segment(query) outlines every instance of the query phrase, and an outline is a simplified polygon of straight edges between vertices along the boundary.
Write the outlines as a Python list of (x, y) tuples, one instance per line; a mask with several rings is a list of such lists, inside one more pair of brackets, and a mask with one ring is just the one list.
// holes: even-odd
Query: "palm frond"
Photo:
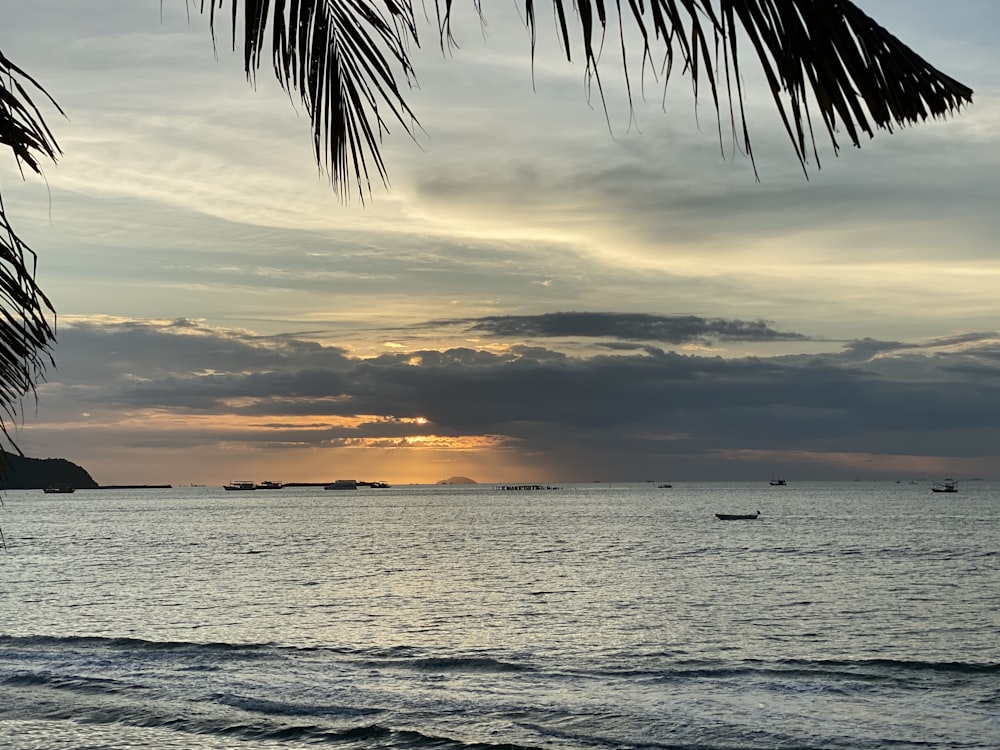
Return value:
[(62, 114), (62, 111), (55, 102), (35, 80), (0, 52), (0, 144), (9, 148), (20, 166), (27, 165), (32, 172), (40, 173), (39, 156), (55, 161), (60, 152), (55, 139), (30, 95), (29, 88), (39, 92)]
[[(811, 147), (815, 155), (815, 138), (809, 110), (815, 105), (829, 135), (835, 154), (839, 149), (837, 134), (843, 128), (854, 147), (860, 147), (862, 132), (872, 138), (877, 128), (891, 133), (894, 128), (957, 112), (972, 100), (972, 90), (933, 67), (848, 0), (724, 0), (722, 13), (721, 34), (727, 40), (735, 76), (739, 78), (737, 31), (741, 28), (748, 38), (766, 75), (774, 101), (800, 161), (805, 167), (807, 148)], [(749, 136), (745, 136), (745, 146), (750, 153)]]
[(50, 314), (54, 318), (55, 312), (51, 303), (34, 281), (35, 255), (20, 239), (10, 226), (3, 203), (0, 198), (0, 413), (0, 429), (9, 444), (17, 449), (8, 425), (18, 417), (22, 398), (34, 392), (37, 384), (43, 381), (47, 367), (54, 365), (51, 351), (55, 336), (54, 328), (49, 321)]
[[(236, 46), (236, 30), (242, 25), (245, 70), (249, 80), (254, 83), (264, 52), (270, 47), (274, 73), (281, 86), (297, 93), (311, 120), (316, 161), (327, 171), (336, 190), (343, 195), (351, 181), (357, 186), (362, 202), (371, 189), (370, 164), (384, 185), (389, 181), (380, 150), (381, 135), (388, 130), (390, 118), (412, 134), (416, 119), (403, 97), (396, 71), (407, 81), (413, 80), (407, 45), (418, 39), (410, 1), (322, 0), (246, 0), (242, 3), (232, 0), (231, 15)], [(210, 24), (214, 35), (217, 22), (215, 3), (209, 3)], [(223, 8), (224, 0), (218, 0), (218, 8)]]
[[(8, 220), (4, 203), (0, 196), (0, 431), (11, 446), (18, 449), (7, 424), (18, 417), (21, 400), (35, 390), (36, 384), (42, 381), (47, 367), (54, 364), (51, 353), (55, 333), (48, 317), (56, 314), (50, 302), (35, 282), (36, 256), (17, 234)], [(30, 95), (31, 88), (40, 93), (59, 111), (58, 106), (37, 82), (0, 53), (0, 143), (10, 149), (22, 172), (26, 165), (32, 172), (41, 173), (41, 158), (55, 160), (61, 151)]]
[[(598, 60), (610, 26), (617, 24), (617, 40), (624, 58), (631, 50), (641, 66), (657, 70), (665, 87), (675, 70), (691, 77), (694, 97), (708, 96), (722, 124), (723, 111), (752, 161), (753, 153), (746, 115), (742, 69), (748, 54), (757, 60), (800, 164), (805, 169), (811, 152), (818, 162), (813, 121), (822, 121), (836, 153), (839, 149), (838, 135), (842, 130), (856, 147), (862, 136), (955, 112), (971, 101), (972, 90), (927, 63), (848, 0), (626, 0), (551, 0), (559, 44), (569, 60), (579, 55), (585, 65), (587, 82), (603, 92)], [(412, 135), (416, 122), (396, 75), (412, 83), (409, 44), (419, 43), (411, 0), (230, 0), (234, 47), (241, 24), (246, 75), (254, 81), (268, 47), (277, 81), (300, 96), (312, 121), (315, 158), (341, 194), (353, 180), (363, 199), (371, 188), (369, 164), (385, 184), (388, 176), (380, 153), (381, 137), (392, 119)], [(452, 44), (451, 20), (455, 0), (434, 0), (442, 46)], [(534, 55), (537, 39), (537, 0), (524, 0), (524, 13)], [(224, 0), (202, 0), (202, 13), (208, 8), (213, 35)], [(489, 12), (480, 0), (470, 0), (479, 16)], [(631, 100), (629, 63), (623, 71)]]
[[(860, 147), (862, 133), (872, 137), (878, 129), (891, 133), (894, 128), (956, 113), (973, 99), (971, 89), (933, 67), (848, 0), (627, 0), (573, 0), (571, 9), (565, 0), (552, 0), (558, 40), (568, 60), (579, 54), (586, 66), (587, 78), (602, 88), (598, 73), (600, 53), (613, 20), (608, 9), (617, 12), (617, 40), (625, 56), (634, 38), (642, 42), (636, 56), (643, 67), (657, 62), (665, 87), (675, 68), (690, 76), (696, 101), (705, 90), (720, 119), (723, 111), (741, 137), (743, 150), (754, 159), (744, 107), (742, 38), (746, 40), (764, 75), (799, 162), (805, 170), (811, 151), (818, 164), (813, 119), (816, 112), (830, 138), (835, 153), (839, 150), (838, 133), (845, 132), (853, 145)], [(533, 53), (537, 42), (536, 0), (523, 0)], [(439, 16), (450, 19), (454, 0), (437, 0)], [(631, 98), (630, 72), (627, 62), (623, 73)], [(571, 11), (575, 11), (577, 29), (571, 28)]]

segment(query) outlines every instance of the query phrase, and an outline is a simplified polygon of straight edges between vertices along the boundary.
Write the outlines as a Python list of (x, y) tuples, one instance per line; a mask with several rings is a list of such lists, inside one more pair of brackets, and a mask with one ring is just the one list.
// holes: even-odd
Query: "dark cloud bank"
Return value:
[[(270, 426), (268, 442), (313, 444), (362, 437), (403, 437), (421, 432), (447, 436), (498, 435), (504, 447), (532, 457), (552, 477), (567, 481), (667, 478), (708, 480), (765, 477), (772, 473), (834, 479), (842, 471), (821, 456), (845, 453), (872, 454), (868, 475), (880, 476), (879, 456), (953, 457), (1000, 467), (995, 458), (1000, 439), (1000, 349), (995, 334), (975, 334), (936, 343), (953, 349), (929, 349), (910, 344), (859, 339), (830, 354), (735, 358), (683, 355), (650, 345), (632, 352), (572, 358), (547, 345), (515, 345), (503, 352), (458, 348), (385, 354), (371, 359), (354, 359), (345, 350), (291, 337), (261, 338), (176, 324), (78, 325), (60, 331), (59, 366), (42, 395), (48, 408), (163, 409), (178, 413), (257, 416)], [(780, 333), (763, 324), (685, 317), (569, 313), (450, 321), (496, 337), (527, 338), (599, 336), (618, 340), (680, 342), (725, 337), (738, 340), (807, 339), (800, 333)], [(362, 427), (308, 430), (283, 424), (282, 419), (309, 415), (318, 423), (336, 416), (375, 415)], [(817, 458), (798, 467), (779, 455), (787, 451)], [(398, 420), (418, 417), (431, 421), (419, 430)], [(262, 440), (258, 432), (245, 439)]]

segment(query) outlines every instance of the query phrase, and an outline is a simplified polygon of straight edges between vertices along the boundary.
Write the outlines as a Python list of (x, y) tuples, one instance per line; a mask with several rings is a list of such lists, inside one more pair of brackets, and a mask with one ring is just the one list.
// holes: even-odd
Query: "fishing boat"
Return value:
[(771, 486), (787, 486), (786, 480), (781, 478), (771, 479), (769, 483)]
[(256, 485), (257, 489), (265, 490), (274, 489), (282, 489), (284, 485), (280, 482), (276, 481), (268, 481), (266, 480)]
[(75, 492), (75, 488), (71, 485), (58, 483), (46, 486), (43, 490), (44, 493), (49, 494), (66, 494)]
[(760, 514), (760, 510), (751, 514), (731, 514), (717, 513), (715, 514), (718, 519), (723, 521), (740, 520), (756, 520)]
[(937, 483), (931, 488), (933, 492), (954, 493), (958, 493), (957, 480), (949, 478)]
[(358, 482), (353, 479), (339, 479), (334, 482), (325, 486), (324, 490), (356, 490), (358, 486)]
[(248, 491), (257, 489), (256, 483), (252, 481), (238, 480), (224, 485), (224, 489), (228, 491)]

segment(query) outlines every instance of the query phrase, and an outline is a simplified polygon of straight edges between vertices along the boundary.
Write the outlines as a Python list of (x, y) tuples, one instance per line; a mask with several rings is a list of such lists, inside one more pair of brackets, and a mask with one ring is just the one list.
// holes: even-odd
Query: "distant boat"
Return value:
[(661, 489), (668, 488), (672, 488), (672, 485), (667, 483), (663, 483), (656, 486)]
[(264, 481), (256, 485), (256, 489), (268, 490), (271, 489), (283, 489), (283, 483), (275, 481)]
[(326, 490), (356, 490), (358, 485), (357, 481), (353, 479), (339, 479), (323, 488)]
[(374, 481), (369, 483), (369, 487), (374, 488), (389, 488), (392, 486), (388, 482), (382, 481)]
[(723, 521), (740, 520), (756, 520), (760, 514), (760, 510), (752, 514), (729, 514), (717, 513), (715, 514), (718, 519)]
[(786, 480), (778, 478), (779, 479), (774, 479), (770, 480), (770, 486), (787, 486)]
[(47, 494), (66, 494), (75, 492), (75, 488), (71, 485), (58, 483), (46, 486), (43, 491)]
[(256, 490), (257, 486), (255, 482), (238, 480), (225, 485), (224, 484), (224, 489), (228, 491), (245, 491)]
[(957, 481), (949, 478), (939, 483), (935, 483), (936, 486), (932, 486), (932, 492), (956, 493), (958, 492)]

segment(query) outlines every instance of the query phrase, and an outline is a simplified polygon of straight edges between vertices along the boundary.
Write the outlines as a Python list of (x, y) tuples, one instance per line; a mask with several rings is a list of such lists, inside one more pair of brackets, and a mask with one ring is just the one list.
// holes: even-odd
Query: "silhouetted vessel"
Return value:
[(323, 488), (326, 490), (356, 490), (358, 485), (357, 481), (353, 479), (339, 479)]
[(257, 489), (256, 483), (252, 481), (237, 480), (223, 486), (226, 491), (248, 491)]
[(957, 480), (948, 478), (932, 487), (932, 492), (954, 493), (958, 493)]
[(787, 483), (785, 479), (779, 479), (774, 479), (770, 480), (770, 486), (787, 486)]
[(43, 492), (47, 494), (66, 494), (75, 492), (75, 488), (68, 484), (52, 484), (45, 487)]
[(715, 513), (716, 517), (720, 520), (726, 521), (737, 520), (756, 520), (760, 514), (760, 510), (751, 514), (731, 514)]

